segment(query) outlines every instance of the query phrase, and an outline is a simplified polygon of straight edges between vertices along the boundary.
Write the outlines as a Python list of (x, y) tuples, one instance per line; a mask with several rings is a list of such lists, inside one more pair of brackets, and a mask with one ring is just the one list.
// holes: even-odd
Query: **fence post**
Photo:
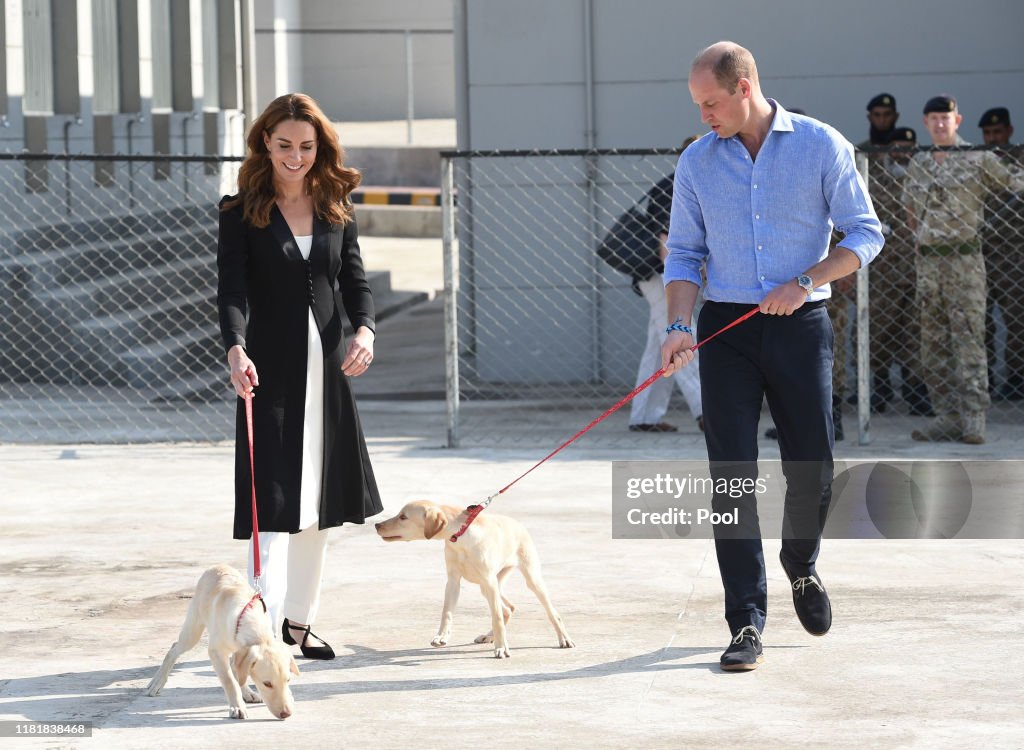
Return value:
[[(857, 345), (856, 349), (857, 375), (857, 389), (858, 445), (870, 445), (870, 359), (869, 302), (870, 298), (868, 265), (860, 266), (856, 274), (857, 285), (856, 297)], [(870, 193), (868, 161), (866, 153), (858, 151), (856, 155), (856, 166)]]
[(412, 29), (406, 29), (404, 34), (405, 42), (406, 94), (407, 98), (406, 107), (407, 133), (407, 144), (412, 146), (413, 140), (414, 102), (415, 102), (414, 79), (413, 44)]
[(444, 296), (447, 427), (447, 448), (457, 448), (459, 443), (459, 351), (458, 328), (458, 294), (459, 276), (458, 251), (454, 241), (455, 211), (454, 198), (453, 157), (444, 156), (441, 165), (441, 189)]

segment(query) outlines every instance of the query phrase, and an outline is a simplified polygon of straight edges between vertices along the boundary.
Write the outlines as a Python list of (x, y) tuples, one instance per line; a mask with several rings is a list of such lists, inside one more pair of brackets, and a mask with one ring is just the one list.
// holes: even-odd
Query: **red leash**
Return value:
[(256, 499), (254, 455), (253, 419), (252, 404), (253, 394), (251, 391), (244, 396), (250, 465), (252, 513), (253, 564), (255, 594), (243, 608), (237, 619), (235, 635), (237, 635), (241, 625), (242, 618), (258, 599), (262, 605), (265, 613), (267, 610), (266, 603), (262, 600), (260, 579), (262, 574), (258, 534), (259, 534)]
[(253, 395), (251, 391), (244, 396), (245, 404), (251, 479), (252, 527), (255, 587), (258, 595), (260, 589), (261, 567), (258, 533), (258, 525), (256, 495), (254, 457), (253, 418), (252, 403)]
[[(634, 397), (657, 381), (664, 373), (665, 368), (661, 368), (623, 398), (530, 468), (496, 493), (488, 497), (482, 504), (467, 506), (467, 519), (457, 532), (450, 537), (450, 542), (455, 542), (465, 532), (475, 519), (497, 496), (502, 494), (523, 478), (576, 440), (623, 406), (631, 401)], [(755, 307), (740, 317), (691, 347), (689, 351), (695, 351), (722, 333), (752, 317), (759, 311), (759, 307)]]

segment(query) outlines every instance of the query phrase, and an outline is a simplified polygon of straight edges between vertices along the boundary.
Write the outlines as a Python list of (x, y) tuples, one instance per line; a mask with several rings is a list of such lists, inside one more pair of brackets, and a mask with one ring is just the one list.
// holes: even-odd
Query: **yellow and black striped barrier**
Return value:
[(436, 207), (440, 205), (440, 189), (428, 188), (370, 187), (356, 189), (351, 195), (353, 203), (367, 205), (418, 206)]

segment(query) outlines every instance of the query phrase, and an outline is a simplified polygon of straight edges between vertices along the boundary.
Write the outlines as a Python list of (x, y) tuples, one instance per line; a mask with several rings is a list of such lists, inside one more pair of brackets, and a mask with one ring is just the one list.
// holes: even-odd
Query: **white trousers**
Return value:
[[(319, 606), (321, 583), (327, 546), (327, 530), (320, 530), (316, 523), (295, 534), (284, 532), (259, 532), (259, 539), (262, 574), (261, 585), (264, 599), (273, 624), (275, 634), (279, 633), (284, 618), (297, 623), (309, 624), (314, 623)], [(253, 549), (250, 538), (248, 545), (248, 573), (250, 584), (254, 586), (253, 567)]]
[[(702, 415), (702, 405), (697, 357), (700, 353), (695, 353), (695, 359), (670, 379), (660, 378), (634, 398), (631, 403), (630, 424), (655, 424), (662, 421), (668, 409), (673, 381), (678, 386), (688, 405), (694, 419)], [(662, 275), (657, 274), (637, 285), (650, 306), (646, 346), (640, 360), (636, 383), (637, 387), (661, 367), (661, 347), (666, 339), (665, 328), (668, 324), (667, 317), (667, 303)], [(694, 321), (697, 316), (694, 310)]]

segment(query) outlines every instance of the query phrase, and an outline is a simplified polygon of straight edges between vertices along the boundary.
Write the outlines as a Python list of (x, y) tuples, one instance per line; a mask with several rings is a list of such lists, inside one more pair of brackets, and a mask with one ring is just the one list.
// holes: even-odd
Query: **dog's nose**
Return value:
[(286, 719), (292, 715), (292, 712), (286, 709), (284, 709), (280, 712), (279, 717), (281, 720)]

